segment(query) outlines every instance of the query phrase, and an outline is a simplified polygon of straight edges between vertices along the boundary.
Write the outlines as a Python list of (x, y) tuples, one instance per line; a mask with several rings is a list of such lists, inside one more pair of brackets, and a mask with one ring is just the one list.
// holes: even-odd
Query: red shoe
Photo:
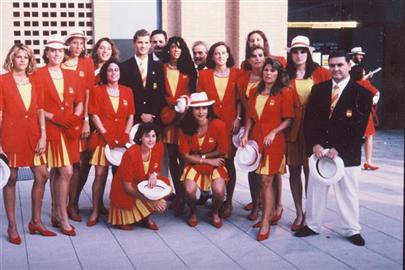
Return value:
[(60, 228), (61, 232), (66, 235), (69, 236), (76, 236), (75, 228), (71, 225), (70, 224), (71, 228), (70, 230), (63, 229), (65, 228), (61, 227)]
[(48, 237), (56, 236), (56, 233), (52, 231), (45, 229), (43, 229), (38, 225), (35, 224), (31, 222), (28, 225), (28, 229), (31, 235), (32, 234), (38, 233), (43, 236)]
[(283, 207), (282, 209), (278, 215), (277, 214), (272, 217), (271, 221), (271, 225), (276, 225), (279, 220), (281, 219), (283, 212)]
[(251, 226), (254, 228), (261, 228), (262, 226), (262, 221), (260, 221), (258, 222)]
[(253, 208), (253, 203), (251, 202), (247, 204), (242, 208), (247, 211), (251, 211)]
[(191, 217), (189, 217), (187, 221), (187, 224), (191, 227), (196, 227), (198, 223), (198, 220), (196, 216), (195, 219)]
[(78, 222), (81, 222), (82, 220), (82, 218), (80, 214), (72, 213), (71, 211), (67, 210), (68, 216), (71, 220)]
[(86, 224), (89, 228), (90, 227), (95, 226), (98, 222), (99, 216), (97, 216), (97, 218), (93, 220), (92, 220), (89, 218)]
[(218, 229), (222, 227), (223, 223), (223, 221), (220, 217), (219, 221), (215, 221), (214, 218), (212, 218), (211, 223), (214, 227), (218, 228)]
[(52, 227), (57, 228), (60, 226), (60, 222), (57, 218), (52, 216), (51, 219), (51, 223)]
[(379, 168), (379, 166), (368, 164), (367, 162), (363, 164), (363, 168), (366, 170), (378, 170)]
[(8, 231), (8, 241), (13, 244), (18, 245), (20, 245), (22, 241), (18, 233), (17, 232), (17, 236), (15, 237), (11, 237), (10, 233)]
[(134, 230), (134, 227), (131, 225), (118, 225), (117, 228), (123, 230), (130, 231)]
[(260, 231), (258, 232), (257, 237), (257, 241), (262, 241), (268, 239), (270, 234), (270, 228), (271, 228), (269, 225), (269, 231), (268, 229), (267, 233), (262, 234)]
[(157, 224), (149, 220), (145, 220), (144, 222), (143, 220), (143, 226), (148, 229), (153, 230), (159, 230), (159, 228)]

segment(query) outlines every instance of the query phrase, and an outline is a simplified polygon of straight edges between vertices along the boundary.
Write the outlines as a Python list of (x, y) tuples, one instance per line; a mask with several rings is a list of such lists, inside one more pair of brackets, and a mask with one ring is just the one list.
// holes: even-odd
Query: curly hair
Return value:
[(143, 123), (141, 124), (140, 124), (134, 138), (134, 142), (139, 145), (143, 144), (142, 143), (142, 139), (143, 135), (147, 134), (153, 130), (154, 132), (155, 130), (156, 137), (156, 141), (157, 143), (160, 139), (160, 130), (158, 126), (156, 124), (152, 123)]
[[(278, 60), (271, 58), (267, 58), (263, 66), (262, 70), (262, 74), (263, 76), (263, 72), (267, 65), (271, 65), (273, 69), (276, 69), (278, 73), (276, 80), (269, 94), (273, 96), (277, 94), (281, 91), (281, 89), (288, 85), (289, 80), (287, 72), (284, 69), (282, 65)], [(260, 94), (261, 93), (265, 90), (265, 83), (262, 76), (261, 80), (257, 88), (256, 95)]]
[(206, 66), (209, 68), (214, 69), (216, 65), (212, 58), (213, 58), (214, 52), (217, 47), (221, 46), (225, 46), (228, 54), (229, 56), (227, 60), (226, 65), (228, 68), (234, 66), (235, 62), (230, 50), (230, 48), (225, 42), (221, 41), (219, 42), (217, 42), (211, 46), (208, 52)]
[(14, 44), (10, 49), (5, 59), (5, 61), (3, 65), (3, 69), (8, 71), (11, 72), (14, 70), (14, 65), (13, 63), (17, 53), (21, 50), (26, 52), (28, 56), (29, 60), (29, 62), (25, 72), (28, 75), (32, 73), (36, 68), (36, 61), (32, 49), (27, 46), (23, 44)]
[(169, 39), (162, 51), (162, 63), (170, 63), (170, 49), (173, 44), (181, 49), (181, 53), (180, 57), (177, 62), (177, 67), (181, 74), (185, 74), (189, 76), (189, 91), (194, 93), (196, 86), (197, 73), (192, 60), (190, 51), (188, 47), (183, 38), (175, 36), (169, 38)]
[(108, 83), (107, 76), (107, 70), (110, 65), (114, 63), (115, 64), (120, 68), (120, 66), (119, 62), (113, 59), (110, 59), (101, 67), (99, 75), (100, 75), (100, 85), (104, 85)]
[(103, 41), (104, 41), (110, 44), (112, 50), (111, 59), (118, 61), (119, 61), (119, 52), (118, 48), (114, 42), (109, 38), (107, 37), (103, 37), (96, 42), (92, 49), (91, 57), (92, 57), (95, 67), (99, 67), (98, 66), (100, 62), (97, 53), (97, 51)]

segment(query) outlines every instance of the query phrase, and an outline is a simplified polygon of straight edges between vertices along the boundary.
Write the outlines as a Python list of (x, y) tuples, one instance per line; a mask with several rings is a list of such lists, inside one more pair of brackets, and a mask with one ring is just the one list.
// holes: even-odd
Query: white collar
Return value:
[(337, 85), (339, 86), (339, 98), (340, 96), (347, 85), (349, 83), (350, 79), (350, 75), (349, 74), (346, 78), (338, 83), (336, 83), (332, 78), (332, 90), (336, 84)]
[(135, 53), (134, 57), (139, 67), (141, 62), (146, 66), (148, 65), (148, 54), (145, 59), (143, 59), (139, 58)]

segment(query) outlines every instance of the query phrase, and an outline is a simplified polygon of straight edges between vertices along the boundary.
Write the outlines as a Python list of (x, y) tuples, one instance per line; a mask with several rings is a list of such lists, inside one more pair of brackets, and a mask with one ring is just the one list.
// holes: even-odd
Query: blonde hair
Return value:
[(29, 63), (25, 71), (27, 75), (31, 74), (36, 68), (36, 61), (33, 53), (31, 49), (27, 46), (23, 44), (16, 44), (11, 47), (6, 57), (6, 59), (3, 65), (3, 69), (8, 70), (6, 71), (12, 72), (14, 68), (13, 62), (17, 53), (21, 50), (26, 52), (28, 56), (29, 60)]

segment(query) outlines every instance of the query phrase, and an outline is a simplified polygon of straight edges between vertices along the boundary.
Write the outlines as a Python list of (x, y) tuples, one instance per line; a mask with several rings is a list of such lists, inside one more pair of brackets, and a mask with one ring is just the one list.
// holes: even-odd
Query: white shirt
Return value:
[(142, 62), (142, 64), (143, 66), (147, 77), (148, 69), (148, 57), (147, 55), (145, 59), (142, 59), (138, 57), (135, 54), (134, 57), (138, 66), (139, 70)]
[(343, 91), (349, 82), (350, 80), (350, 75), (348, 75), (345, 79), (338, 83), (336, 83), (332, 78), (332, 92), (336, 84), (337, 85), (339, 86), (339, 92), (338, 97), (339, 99)]

